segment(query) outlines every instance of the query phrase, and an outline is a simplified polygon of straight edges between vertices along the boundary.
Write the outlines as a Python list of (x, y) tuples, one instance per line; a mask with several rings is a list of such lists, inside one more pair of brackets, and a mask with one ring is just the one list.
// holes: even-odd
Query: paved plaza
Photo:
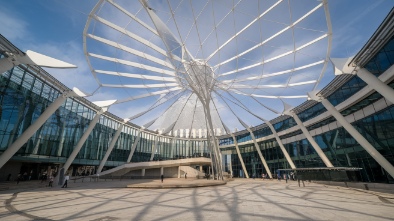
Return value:
[[(124, 188), (128, 183), (141, 184), (145, 182), (160, 184), (158, 180), (150, 181), (144, 180), (70, 183), (68, 188), (63, 189), (59, 187), (50, 188), (37, 184), (19, 186), (23, 189), (12, 189), (0, 191), (0, 200), (4, 202), (0, 210), (0, 220), (4, 221), (31, 220), (169, 220), (213, 220), (217, 221), (232, 220), (394, 220), (394, 199), (392, 194), (378, 194), (370, 192), (311, 183), (306, 183), (305, 187), (299, 187), (296, 181), (291, 182), (267, 181), (247, 179), (237, 179), (224, 185), (195, 188), (178, 188), (156, 189)], [(193, 182), (193, 180), (175, 179), (166, 179), (165, 182), (179, 182), (185, 184)]]

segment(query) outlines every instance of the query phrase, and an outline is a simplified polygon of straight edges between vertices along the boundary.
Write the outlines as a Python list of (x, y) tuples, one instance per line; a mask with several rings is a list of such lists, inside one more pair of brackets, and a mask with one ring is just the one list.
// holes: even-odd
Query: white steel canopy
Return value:
[(326, 1), (307, 0), (303, 1), (287, 0), (210, 0), (194, 1), (176, 0), (158, 1), (100, 0), (90, 14), (84, 32), (84, 50), (93, 75), (102, 90), (111, 90), (117, 100), (114, 105), (140, 106), (144, 104), (146, 108), (137, 113), (125, 113), (122, 117), (134, 120), (143, 118), (144, 123), (149, 122), (149, 129), (162, 131), (172, 135), (193, 137), (218, 135), (228, 132), (227, 126), (240, 128), (263, 123), (264, 119), (270, 119), (283, 112), (288, 103), (295, 105), (307, 100), (307, 92), (315, 90), (322, 78), (327, 66), (331, 45), (331, 25)]

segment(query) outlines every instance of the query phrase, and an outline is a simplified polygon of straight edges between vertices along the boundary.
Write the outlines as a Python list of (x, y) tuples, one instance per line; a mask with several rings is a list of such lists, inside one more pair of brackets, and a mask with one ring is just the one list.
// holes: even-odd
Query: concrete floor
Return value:
[[(306, 183), (306, 187), (298, 187), (298, 183), (294, 181), (287, 183), (274, 180), (270, 181), (237, 179), (229, 182), (225, 185), (195, 188), (155, 189), (144, 189), (122, 188), (131, 183), (137, 183), (150, 182), (145, 180), (70, 183), (69, 188), (63, 189), (59, 187), (49, 188), (32, 188), (12, 189), (0, 192), (0, 200), (4, 202), (0, 209), (0, 220), (4, 221), (35, 220), (93, 220), (97, 221), (122, 220), (212, 220), (216, 221), (233, 220), (387, 220), (394, 220), (394, 195), (390, 194), (383, 195), (375, 195), (371, 192), (357, 190), (311, 183)], [(178, 179), (180, 183), (191, 182), (190, 180)]]

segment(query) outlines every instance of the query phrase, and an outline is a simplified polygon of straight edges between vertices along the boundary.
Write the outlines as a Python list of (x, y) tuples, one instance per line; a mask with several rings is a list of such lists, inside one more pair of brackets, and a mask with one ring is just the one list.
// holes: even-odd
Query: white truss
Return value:
[[(253, 6), (247, 1), (208, 0), (204, 1), (158, 1), (144, 0), (136, 1), (114, 0), (100, 0), (90, 14), (84, 32), (84, 50), (92, 73), (101, 88), (122, 88), (130, 96), (116, 101), (115, 105), (128, 102), (136, 106), (142, 101), (155, 101), (149, 107), (137, 113), (127, 115), (131, 120), (144, 118), (156, 111), (159, 115), (150, 117), (144, 120), (151, 130), (159, 129), (174, 136), (175, 131), (185, 131), (190, 137), (207, 130), (207, 135), (222, 132), (231, 132), (224, 124), (231, 124), (232, 119), (227, 116), (230, 109), (241, 122), (240, 127), (245, 127), (243, 116), (264, 116), (264, 112), (279, 114), (286, 104), (285, 99), (297, 99), (303, 102), (307, 97), (307, 92), (317, 87), (321, 80), (326, 69), (331, 48), (331, 23), (326, 0), (321, 1), (307, 0), (300, 2), (301, 6), (294, 8), (289, 0), (278, 0), (268, 5), (264, 0)], [(254, 102), (262, 105), (262, 112), (255, 113), (246, 105)], [(232, 103), (242, 101), (240, 113), (236, 113)], [(225, 93), (233, 97), (231, 103), (226, 103), (221, 96)], [(308, 27), (311, 23), (319, 25)], [(266, 99), (271, 100), (268, 105)]]

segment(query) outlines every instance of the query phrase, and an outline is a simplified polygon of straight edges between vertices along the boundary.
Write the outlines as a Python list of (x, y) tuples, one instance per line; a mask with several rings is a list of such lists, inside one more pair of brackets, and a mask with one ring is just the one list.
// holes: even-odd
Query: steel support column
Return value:
[(249, 175), (247, 171), (243, 160), (240, 152), (236, 138), (233, 133), (229, 134), (231, 135), (234, 141), (234, 143), (238, 157), (241, 163), (241, 165), (243, 169), (247, 179), (248, 177), (249, 179)]
[(327, 99), (322, 99), (321, 101), (323, 105), (332, 116), (336, 119), (338, 123), (342, 125), (349, 134), (351, 134), (354, 139), (379, 163), (380, 167), (381, 165), (394, 179), (394, 168), (392, 164), (382, 155), (363, 137), (342, 115)]
[(113, 138), (112, 139), (110, 144), (102, 160), (101, 161), (99, 166), (96, 172), (98, 175), (101, 172), (107, 160), (115, 145), (121, 133), (122, 129), (124, 125), (124, 123), (121, 123), (118, 128)]
[(75, 93), (71, 91), (67, 91), (57, 98), (54, 102), (49, 105), (36, 121), (27, 128), (16, 141), (13, 142), (0, 156), (0, 168), (22, 147), (39, 129), (49, 118), (65, 101), (68, 97), (76, 95), (75, 94)]
[(170, 155), (170, 159), (173, 159), (174, 151), (174, 150), (176, 147), (176, 141), (175, 136), (172, 140)]
[(296, 113), (292, 113), (292, 117), (293, 117), (297, 124), (300, 128), (305, 136), (316, 152), (322, 160), (327, 167), (334, 167), (330, 161), (319, 146), (310, 134), (309, 132), (299, 118)]
[(98, 111), (90, 123), (87, 129), (84, 133), (80, 139), (72, 152), (65, 163), (62, 169), (63, 173), (67, 173), (66, 172), (74, 160), (85, 142), (99, 120), (101, 115), (106, 111), (106, 108), (104, 108), (99, 111), (99, 113)]
[(254, 135), (252, 131), (249, 127), (245, 128), (248, 130), (253, 140), (254, 144), (255, 147), (259, 155), (260, 159), (263, 164), (266, 171), (270, 178), (272, 179), (272, 175), (267, 163), (266, 163), (265, 159), (262, 154), (260, 149), (257, 143)]
[[(394, 90), (389, 86), (383, 82), (381, 80), (364, 68), (361, 69), (357, 71), (357, 76), (361, 78), (364, 81), (372, 88), (379, 93), (386, 99), (390, 101), (390, 102), (394, 104)], [(394, 64), (388, 71), (394, 72)]]
[(150, 157), (150, 161), (153, 161), (154, 156), (156, 151), (157, 151), (158, 142), (159, 138), (159, 135), (157, 135), (155, 141), (154, 146), (152, 146), (152, 152)]
[(140, 129), (136, 138), (134, 142), (130, 151), (130, 153), (127, 160), (127, 163), (130, 163), (133, 155), (135, 151), (136, 147), (139, 142), (141, 137), (142, 129)]
[(291, 168), (293, 169), (297, 168), (296, 167), (287, 151), (284, 146), (281, 140), (277, 134), (275, 129), (271, 123), (268, 120), (264, 122), (268, 125), (272, 132), (283, 153)]

